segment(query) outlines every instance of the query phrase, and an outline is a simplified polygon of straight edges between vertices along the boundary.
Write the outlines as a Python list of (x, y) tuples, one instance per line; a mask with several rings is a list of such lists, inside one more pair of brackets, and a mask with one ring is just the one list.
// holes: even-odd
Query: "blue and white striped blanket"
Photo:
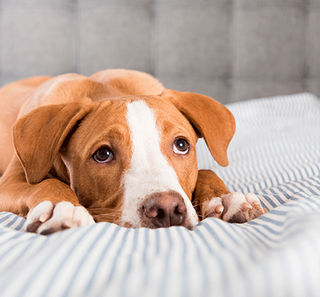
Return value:
[(107, 223), (101, 223), (88, 227), (68, 230), (48, 236), (19, 232), (25, 220), (10, 213), (0, 213), (0, 297), (31, 296), (106, 296), (189, 297), (214, 296), (303, 297), (320, 296), (320, 100), (308, 93), (249, 101), (229, 105), (237, 120), (237, 132), (229, 151), (231, 165), (227, 168), (219, 168), (209, 155), (205, 146), (200, 141), (198, 149), (200, 168), (211, 168), (221, 176), (231, 190), (257, 193), (269, 212), (257, 219), (245, 224), (231, 224), (212, 218), (204, 220), (192, 231), (179, 227), (152, 230), (146, 229), (128, 229)]

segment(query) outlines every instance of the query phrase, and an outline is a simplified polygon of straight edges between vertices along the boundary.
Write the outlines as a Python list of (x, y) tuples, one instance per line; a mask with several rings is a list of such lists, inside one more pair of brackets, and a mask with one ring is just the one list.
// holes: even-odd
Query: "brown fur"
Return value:
[[(120, 183), (122, 174), (128, 169), (131, 153), (128, 128), (125, 124), (126, 102), (142, 98), (157, 113), (158, 124), (166, 137), (162, 138), (161, 149), (178, 176), (181, 185), (188, 196), (198, 205), (200, 215), (202, 202), (219, 194), (229, 193), (224, 184), (216, 175), (209, 171), (197, 171), (195, 145), (198, 137), (204, 137), (213, 157), (223, 166), (228, 165), (227, 148), (236, 128), (232, 114), (223, 106), (209, 97), (193, 93), (184, 93), (166, 89), (150, 75), (136, 71), (120, 70), (105, 70), (88, 77), (76, 74), (68, 74), (55, 77), (37, 77), (13, 83), (0, 90), (0, 127), (3, 137), (0, 147), (0, 170), (3, 175), (0, 181), (0, 210), (13, 212), (24, 216), (40, 202), (46, 200), (56, 203), (60, 201), (69, 201), (75, 205), (84, 205), (97, 221), (107, 221), (117, 223), (121, 213), (123, 189)], [(122, 160), (108, 165), (108, 171), (104, 169), (105, 164), (97, 164), (89, 158), (100, 145), (109, 145), (119, 148), (118, 156)], [(176, 157), (172, 153), (172, 141), (181, 134), (186, 135), (191, 145), (191, 149), (189, 155)], [(105, 143), (106, 136), (113, 143)]]

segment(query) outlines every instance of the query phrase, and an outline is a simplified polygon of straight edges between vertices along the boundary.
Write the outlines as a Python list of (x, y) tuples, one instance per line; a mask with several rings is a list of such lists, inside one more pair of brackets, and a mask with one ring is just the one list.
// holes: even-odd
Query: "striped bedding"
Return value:
[(257, 219), (245, 224), (231, 224), (212, 218), (204, 220), (192, 231), (179, 227), (153, 230), (143, 229), (128, 229), (107, 223), (100, 223), (93, 226), (68, 230), (48, 236), (44, 236), (21, 232), (25, 220), (10, 213), (0, 213), (0, 296), (55, 296), (149, 296), (199, 297), (204, 296), (257, 296), (261, 297), (302, 296), (320, 296), (320, 100), (310, 94), (301, 94), (248, 101), (229, 105), (237, 120), (237, 132), (230, 148), (230, 167), (219, 168), (209, 154), (202, 141), (198, 143), (199, 168), (211, 168), (221, 176), (231, 190), (257, 193), (269, 212)]

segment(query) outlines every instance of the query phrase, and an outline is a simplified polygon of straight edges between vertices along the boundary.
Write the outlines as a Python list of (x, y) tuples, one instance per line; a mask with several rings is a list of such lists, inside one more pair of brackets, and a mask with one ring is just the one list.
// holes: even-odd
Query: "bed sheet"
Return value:
[(243, 224), (230, 224), (214, 218), (204, 220), (192, 231), (179, 227), (152, 230), (146, 229), (129, 229), (106, 223), (63, 231), (49, 236), (21, 232), (25, 220), (10, 213), (0, 213), (0, 296), (14, 297), (19, 296), (159, 296), (189, 297), (212, 296), (278, 296), (320, 296), (320, 100), (313, 95), (305, 93), (236, 103), (228, 106), (236, 117), (237, 133), (229, 149), (230, 167), (220, 168), (211, 157), (202, 140), (198, 144), (199, 168), (211, 168), (221, 176), (231, 190), (257, 193), (269, 212), (253, 221)]

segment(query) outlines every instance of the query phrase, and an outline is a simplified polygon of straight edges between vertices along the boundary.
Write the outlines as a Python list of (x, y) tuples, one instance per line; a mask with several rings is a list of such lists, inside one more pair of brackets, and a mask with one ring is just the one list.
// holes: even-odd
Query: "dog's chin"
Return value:
[(141, 221), (139, 224), (135, 224), (128, 222), (122, 222), (119, 224), (121, 227), (130, 228), (141, 228), (156, 229), (160, 228), (179, 227), (184, 227), (190, 230), (191, 230), (195, 227), (188, 221), (190, 220), (185, 220), (187, 221), (180, 225), (174, 225), (166, 226), (156, 225), (150, 222)]
[(119, 226), (127, 228), (139, 228), (139, 226), (135, 226), (134, 224), (127, 222), (121, 222), (119, 225)]

